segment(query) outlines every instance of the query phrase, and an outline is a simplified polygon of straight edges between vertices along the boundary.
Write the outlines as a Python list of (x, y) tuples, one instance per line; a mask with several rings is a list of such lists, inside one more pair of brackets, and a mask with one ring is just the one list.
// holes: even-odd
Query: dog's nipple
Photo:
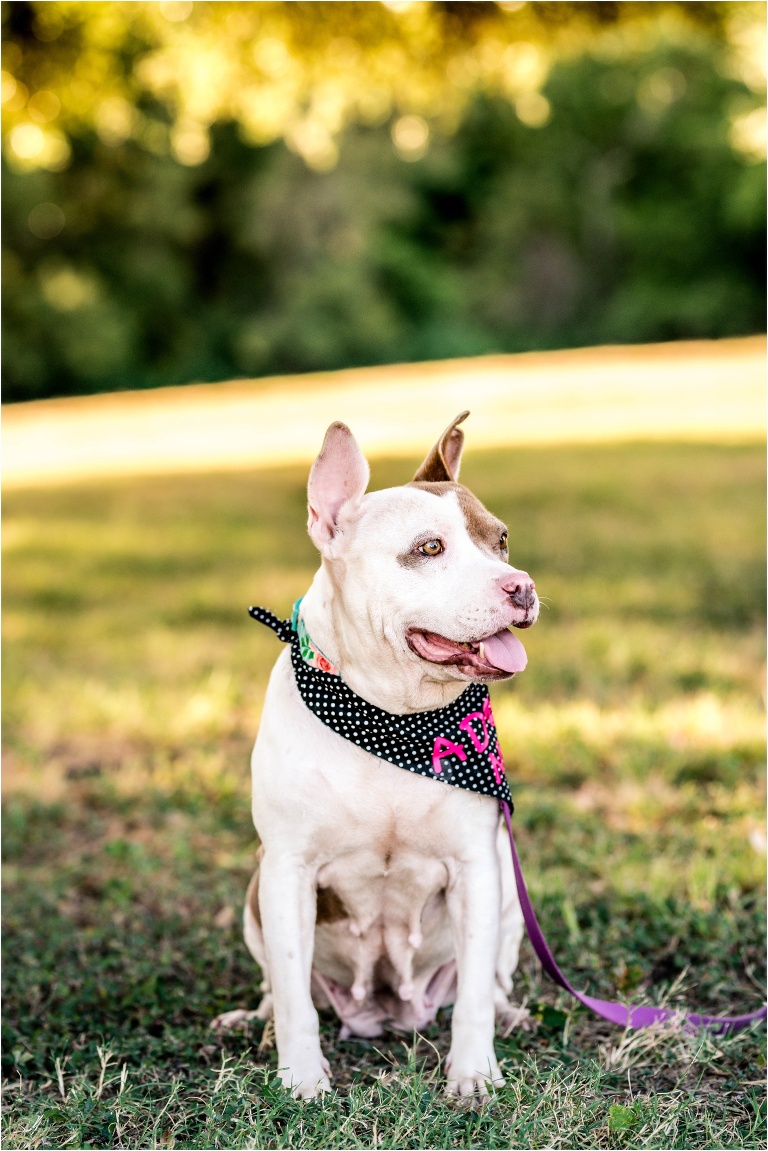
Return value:
[(408, 942), (415, 950), (419, 948), (423, 941), (421, 933), (417, 931), (413, 931), (408, 937)]
[(353, 999), (357, 1002), (363, 1002), (366, 997), (366, 988), (361, 984), (357, 982), (352, 986), (351, 992)]
[(349, 926), (349, 930), (351, 934), (355, 937), (360, 937), (362, 933), (360, 926), (354, 921), (350, 921)]
[(405, 981), (399, 985), (399, 996), (403, 1001), (407, 1001), (412, 998), (414, 991), (414, 986), (412, 982), (408, 981)]

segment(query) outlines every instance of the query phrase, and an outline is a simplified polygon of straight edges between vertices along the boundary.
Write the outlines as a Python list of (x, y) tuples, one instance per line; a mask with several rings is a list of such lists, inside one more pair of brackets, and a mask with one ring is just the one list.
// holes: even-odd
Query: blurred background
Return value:
[(60, 395), (509, 351), (738, 335), (763, 330), (765, 306), (765, 11), (762, 3), (228, 3), (29, 3), (3, 4), (3, 381), (5, 402)]
[[(516, 836), (534, 903), (565, 972), (590, 993), (732, 1015), (761, 1003), (765, 955), (765, 5), (756, 3), (191, 3), (16, 3), (3, 4), (3, 1050), (5, 1147), (327, 1147), (764, 1147), (761, 1032), (718, 1041), (677, 1032), (622, 1037), (556, 992), (525, 945), (515, 988), (540, 1025), (497, 1040), (510, 1087), (483, 1112), (459, 1114), (441, 1101), (438, 1082), (402, 1072), (403, 1036), (372, 1045), (341, 1043), (329, 1014), (321, 1024), (342, 1093), (331, 1108), (296, 1109), (270, 1083), (275, 1057), (269, 1028), (212, 1037), (207, 1024), (221, 1010), (255, 1006), (258, 978), (238, 923), (256, 846), (250, 815), (248, 760), (278, 642), (245, 614), (252, 602), (287, 616), (318, 564), (305, 530), (307, 469), (331, 420), (346, 419), (371, 459), (373, 488), (406, 482), (450, 418), (471, 407), (462, 479), (510, 526), (511, 560), (531, 572), (548, 607), (526, 638), (527, 671), (492, 694), (516, 809)], [(448, 1018), (443, 1015), (417, 1057), (448, 1052)]]

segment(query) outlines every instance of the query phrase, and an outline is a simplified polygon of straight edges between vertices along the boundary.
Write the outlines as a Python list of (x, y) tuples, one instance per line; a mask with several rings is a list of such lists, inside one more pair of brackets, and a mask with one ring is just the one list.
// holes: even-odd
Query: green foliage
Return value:
[(639, 1120), (638, 1109), (624, 1106), (619, 1104), (613, 1104), (609, 1109), (609, 1131), (616, 1132), (621, 1132), (629, 1130), (637, 1124)]
[[(333, 166), (336, 134), (348, 123), (380, 123), (392, 112), (421, 113), (455, 121), (473, 89), (501, 92), (513, 98), (534, 93), (546, 72), (546, 59), (551, 51), (569, 51), (613, 37), (653, 35), (660, 26), (679, 36), (704, 31), (718, 43), (732, 48), (737, 69), (745, 60), (744, 39), (764, 19), (764, 3), (678, 0), (659, 0), (606, 5), (602, 0), (562, 0), (556, 6), (537, 0), (520, 4), (423, 2), (418, 5), (347, 1), (342, 5), (326, 0), (261, 0), (257, 4), (233, 0), (172, 0), (168, 3), (140, 0), (119, 7), (107, 0), (16, 0), (2, 5), (4, 43), (3, 132), (17, 165), (58, 169), (70, 154), (66, 134), (93, 127), (108, 141), (139, 137), (154, 147), (167, 142), (183, 162), (198, 163), (207, 153), (207, 128), (217, 121), (235, 120), (252, 143), (262, 144), (284, 137), (314, 167)], [(170, 140), (147, 111), (159, 103), (174, 125)]]
[(389, 126), (349, 128), (340, 138), (340, 161), (332, 171), (312, 171), (282, 143), (249, 147), (232, 122), (213, 125), (209, 158), (197, 167), (185, 167), (163, 152), (134, 140), (109, 145), (85, 127), (72, 139), (73, 162), (63, 171), (4, 172), (4, 398), (8, 400), (367, 364), (596, 343), (726, 336), (763, 328), (765, 168), (733, 149), (732, 119), (755, 107), (756, 98), (743, 83), (722, 74), (722, 49), (704, 38), (687, 46), (671, 44), (609, 56), (585, 55), (555, 63), (543, 92), (551, 113), (542, 127), (526, 126), (506, 100), (478, 96), (454, 135), (436, 134), (424, 158), (406, 163), (393, 148)]
[[(305, 533), (305, 468), (239, 474), (151, 478), (8, 493), (4, 509), (4, 1059), (5, 1147), (608, 1148), (764, 1148), (764, 1031), (717, 1038), (672, 1031), (624, 1033), (589, 1015), (544, 978), (526, 943), (514, 989), (540, 1023), (536, 1032), (514, 1032), (497, 1043), (508, 1085), (481, 1112), (463, 1111), (442, 1099), (439, 1065), (449, 1049), (449, 1012), (422, 1037), (341, 1042), (333, 1016), (323, 1012), (322, 1041), (334, 1067), (336, 1092), (323, 1103), (296, 1104), (277, 1085), (275, 1052), (261, 1024), (221, 1037), (207, 1027), (217, 1012), (256, 1003), (258, 976), (236, 922), (254, 860), (246, 762), (277, 641), (245, 615), (252, 601), (286, 613), (310, 579), (317, 557)], [(758, 672), (764, 659), (764, 452), (762, 447), (654, 444), (467, 453), (465, 480), (510, 526), (513, 560), (531, 570), (550, 609), (525, 637), (530, 666), (510, 685), (494, 689), (494, 704), (516, 804), (516, 838), (542, 926), (572, 982), (595, 995), (728, 1014), (760, 1003), (765, 954), (763, 822), (765, 731)], [(374, 461), (374, 488), (404, 481), (417, 461)], [(739, 614), (723, 626), (719, 606), (738, 593)]]

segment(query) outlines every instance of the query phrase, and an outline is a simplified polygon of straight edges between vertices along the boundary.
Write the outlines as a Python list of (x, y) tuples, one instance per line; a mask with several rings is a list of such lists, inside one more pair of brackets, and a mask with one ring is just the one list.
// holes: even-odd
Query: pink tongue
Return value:
[(527, 655), (523, 646), (519, 639), (507, 630), (502, 630), (494, 635), (484, 640), (484, 648), (485, 656), (491, 664), (500, 669), (512, 673), (523, 671), (527, 664)]

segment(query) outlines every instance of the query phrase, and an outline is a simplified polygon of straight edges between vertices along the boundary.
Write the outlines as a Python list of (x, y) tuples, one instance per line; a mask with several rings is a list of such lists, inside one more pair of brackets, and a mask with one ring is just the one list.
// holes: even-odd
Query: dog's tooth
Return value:
[(478, 649), (479, 656), (482, 661), (485, 657), (484, 648), (484, 643), (480, 642)]

